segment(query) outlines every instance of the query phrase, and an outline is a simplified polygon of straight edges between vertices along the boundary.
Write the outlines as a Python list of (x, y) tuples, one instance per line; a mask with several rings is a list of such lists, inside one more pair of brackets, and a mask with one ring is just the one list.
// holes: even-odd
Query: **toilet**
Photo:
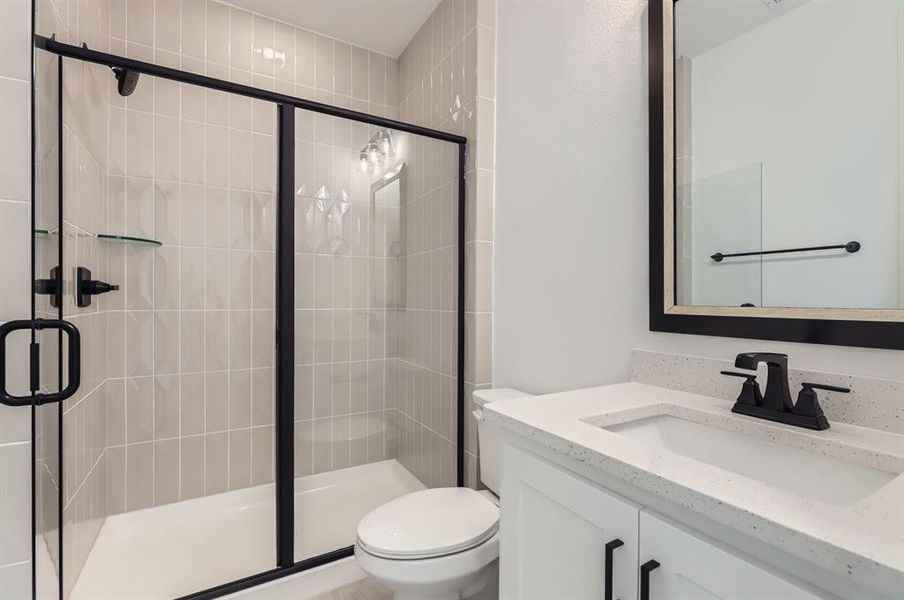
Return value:
[(395, 600), (493, 599), (497, 596), (499, 544), (499, 501), (495, 494), (499, 489), (499, 443), (497, 427), (484, 420), (483, 408), (488, 402), (529, 396), (514, 389), (475, 390), (473, 397), (475, 408), (472, 414), (478, 425), (481, 481), (489, 490), (476, 491), (468, 488), (434, 488), (411, 493), (392, 500), (371, 511), (359, 523), (355, 548), (356, 560), (363, 571), (393, 591)]

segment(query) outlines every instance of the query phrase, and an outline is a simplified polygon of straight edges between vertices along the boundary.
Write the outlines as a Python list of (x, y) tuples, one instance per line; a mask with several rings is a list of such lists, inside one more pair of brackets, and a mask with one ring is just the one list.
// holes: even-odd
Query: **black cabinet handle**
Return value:
[(640, 600), (650, 600), (650, 572), (661, 566), (657, 560), (650, 560), (640, 566)]
[(624, 545), (623, 541), (617, 538), (605, 544), (605, 572), (604, 587), (605, 591), (604, 600), (613, 600), (613, 551), (618, 548)]

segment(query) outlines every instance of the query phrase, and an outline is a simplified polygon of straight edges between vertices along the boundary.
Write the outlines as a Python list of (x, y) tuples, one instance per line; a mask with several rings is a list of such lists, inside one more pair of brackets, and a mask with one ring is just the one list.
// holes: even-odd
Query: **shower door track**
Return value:
[(466, 145), (466, 138), (459, 135), (318, 102), (189, 72), (115, 55), (92, 50), (86, 46), (75, 46), (36, 34), (33, 39), (36, 47), (64, 57), (134, 71), (156, 77), (284, 105), (288, 105), (322, 114), (361, 122), (377, 126), (406, 132), (430, 138), (458, 144), (462, 146)]
[[(465, 170), (467, 139), (463, 136), (309, 100), (90, 49), (86, 45), (78, 46), (60, 42), (56, 39), (34, 34), (34, 46), (58, 56), (132, 71), (160, 78), (269, 102), (277, 105), (277, 171), (275, 333), (275, 440), (276, 568), (183, 596), (176, 600), (207, 600), (231, 594), (353, 555), (354, 546), (349, 546), (297, 562), (294, 558), (294, 223), (295, 198), (294, 165), (294, 108), (413, 134), (458, 145), (457, 301), (456, 434), (456, 477), (458, 487), (465, 484), (464, 436), (465, 256), (466, 219)], [(63, 523), (61, 505), (59, 523)]]

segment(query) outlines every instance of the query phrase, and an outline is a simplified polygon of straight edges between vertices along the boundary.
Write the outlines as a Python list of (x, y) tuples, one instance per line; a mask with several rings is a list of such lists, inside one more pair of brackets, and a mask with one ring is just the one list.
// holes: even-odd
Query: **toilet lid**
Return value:
[(442, 556), (475, 547), (493, 536), (498, 529), (499, 509), (495, 504), (479, 493), (469, 488), (439, 488), (419, 491), (397, 498), (373, 510), (362, 519), (358, 527), (357, 536), (359, 545), (368, 553), (386, 558), (411, 559)]

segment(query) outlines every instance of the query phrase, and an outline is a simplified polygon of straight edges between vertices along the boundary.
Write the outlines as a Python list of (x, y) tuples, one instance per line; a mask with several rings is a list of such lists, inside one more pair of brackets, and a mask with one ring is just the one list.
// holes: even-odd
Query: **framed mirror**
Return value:
[(904, 0), (651, 0), (649, 17), (650, 193), (650, 329), (657, 331), (883, 348), (904, 349)]

